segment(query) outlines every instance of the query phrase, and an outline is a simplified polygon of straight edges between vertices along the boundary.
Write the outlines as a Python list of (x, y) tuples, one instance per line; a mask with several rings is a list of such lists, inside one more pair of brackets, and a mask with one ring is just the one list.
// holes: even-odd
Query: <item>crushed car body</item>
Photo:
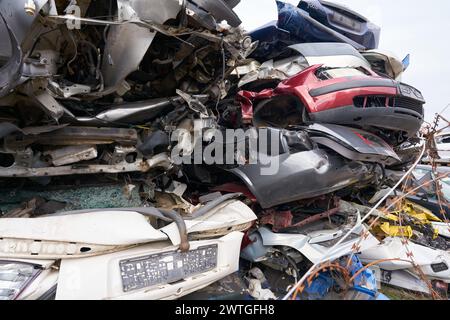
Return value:
[(327, 1), (309, 0), (293, 5), (273, 0), (278, 10), (278, 19), (254, 30), (245, 30), (236, 8), (240, 0), (132, 0), (128, 1), (2, 0), (0, 10), (0, 300), (127, 300), (233, 298), (259, 300), (289, 299), (296, 300), (387, 300), (379, 283), (431, 295), (448, 288), (450, 236), (447, 216), (447, 180), (435, 166), (411, 168), (427, 150), (433, 161), (433, 144), (445, 144), (445, 134), (424, 142), (425, 99), (419, 90), (401, 81), (410, 61), (409, 55), (402, 61), (390, 51), (378, 49), (380, 28), (355, 11)]
[(346, 43), (351, 45), (358, 49), (377, 49), (380, 35), (380, 28), (367, 20), (367, 19), (339, 5), (323, 1), (313, 0), (311, 1), (300, 1), (297, 7), (288, 3), (277, 1), (278, 11), (278, 21), (277, 21), (252, 32), (251, 37), (261, 42), (260, 48), (255, 52), (254, 56), (260, 58), (264, 57), (268, 58), (272, 58), (288, 45), (299, 43), (332, 42)]
[[(5, 298), (28, 299), (32, 297), (39, 298), (38, 294), (44, 295), (57, 284), (56, 299), (173, 299), (189, 293), (238, 270), (239, 250), (244, 231), (251, 226), (256, 217), (252, 211), (241, 202), (236, 200), (229, 200), (205, 213), (207, 218), (197, 218), (183, 222), (184, 228), (172, 226), (167, 212), (153, 208), (117, 209), (70, 212), (46, 217), (30, 218), (3, 218), (0, 222), (0, 231), (2, 235), (1, 270), (12, 272), (31, 265), (41, 266), (41, 271), (23, 283), (21, 287), (12, 286), (6, 293)], [(151, 225), (148, 217), (158, 218), (170, 222), (166, 226), (158, 229)], [(76, 270), (82, 285), (75, 289), (71, 285), (70, 275)], [(158, 276), (154, 277), (151, 270), (142, 266), (152, 264)], [(52, 271), (54, 265), (59, 265), (59, 272), (54, 275), (56, 271)], [(137, 278), (147, 277), (146, 282), (136, 281)], [(183, 283), (171, 284), (183, 278)], [(33, 281), (40, 283), (39, 287), (33, 286)], [(184, 229), (185, 235), (178, 233)], [(99, 286), (102, 282), (107, 286)], [(140, 269), (144, 272), (138, 275)]]
[(265, 117), (274, 121), (272, 114), (281, 108), (284, 115), (281, 123), (275, 122), (278, 126), (284, 127), (288, 125), (286, 115), (291, 115), (297, 123), (310, 122), (326, 123), (360, 127), (368, 129), (379, 128), (396, 132), (410, 137), (415, 136), (423, 123), (424, 111), (423, 106), (425, 102), (420, 92), (412, 87), (387, 78), (380, 77), (372, 71), (364, 68), (329, 68), (322, 65), (315, 65), (306, 69), (293, 77), (283, 81), (274, 89), (264, 90), (258, 93), (245, 91), (239, 93), (242, 107), (260, 118)]

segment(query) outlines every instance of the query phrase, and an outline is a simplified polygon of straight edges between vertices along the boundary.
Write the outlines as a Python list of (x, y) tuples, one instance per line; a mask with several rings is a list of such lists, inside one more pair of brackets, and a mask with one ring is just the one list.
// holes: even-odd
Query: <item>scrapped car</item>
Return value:
[[(295, 201), (316, 197), (347, 188), (351, 187), (356, 188), (377, 183), (382, 175), (381, 165), (391, 165), (398, 162), (399, 158), (388, 144), (373, 134), (360, 130), (340, 126), (315, 124), (301, 131), (292, 131), (267, 128), (271, 135), (279, 137), (280, 148), (276, 154), (271, 153), (265, 158), (256, 163), (243, 165), (229, 170), (243, 181), (251, 193), (255, 196), (261, 208), (269, 208)], [(270, 165), (277, 163), (276, 175), (262, 174)]]
[(436, 144), (438, 151), (439, 156), (442, 160), (446, 160), (450, 161), (450, 133), (446, 132), (445, 132), (438, 134), (435, 139), (436, 140)]
[[(398, 81), (410, 59), (401, 62), (389, 53), (373, 50), (378, 46), (379, 28), (349, 9), (324, 1), (302, 1), (296, 6), (272, 0), (272, 8), (278, 19), (249, 34), (243, 27), (241, 19), (234, 11), (240, 0), (116, 0), (112, 1), (28, 0), (0, 0), (0, 300), (67, 299), (182, 299), (205, 288), (216, 291), (207, 298), (226, 296), (227, 277), (238, 288), (235, 295), (253, 299), (277, 299), (292, 290), (292, 299), (334, 298), (360, 300), (386, 298), (378, 292), (374, 273), (355, 256), (361, 251), (365, 261), (410, 253), (379, 239), (396, 241), (406, 234), (431, 279), (448, 279), (447, 253), (450, 232), (442, 216), (409, 205), (387, 216), (370, 216), (383, 222), (370, 228), (361, 217), (372, 209), (365, 206), (400, 181), (417, 152), (425, 102), (419, 90)], [(305, 290), (292, 287), (315, 264), (324, 262), (326, 267), (307, 279)], [(440, 205), (434, 189), (426, 191), (427, 201)], [(399, 283), (413, 269), (400, 265)], [(380, 265), (385, 272), (394, 269), (387, 265)], [(404, 226), (398, 222), (399, 218), (409, 219)]]
[(289, 46), (276, 58), (266, 61), (261, 64), (255, 61), (251, 61), (248, 65), (248, 71), (240, 70), (237, 74), (244, 75), (240, 80), (238, 86), (246, 90), (255, 91), (255, 88), (274, 88), (281, 81), (293, 76), (311, 66), (318, 64), (322, 64), (327, 67), (342, 68), (346, 67), (357, 68), (363, 67), (372, 70), (381, 76), (400, 81), (403, 73), (409, 66), (409, 56), (402, 61), (397, 58), (396, 55), (386, 50), (370, 50), (360, 52), (350, 45), (345, 43), (331, 43), (324, 42), (320, 43), (301, 43)]
[(302, 72), (282, 82), (274, 90), (264, 90), (258, 93), (244, 91), (239, 93), (239, 100), (245, 113), (257, 119), (269, 121), (272, 125), (281, 127), (308, 122), (346, 125), (354, 127), (382, 129), (399, 134), (396, 141), (391, 145), (397, 145), (407, 140), (402, 136), (414, 137), (420, 129), (424, 119), (424, 107), (425, 101), (420, 91), (406, 84), (382, 77), (370, 70), (363, 68), (328, 68), (321, 65), (315, 65), (306, 69)]
[[(293, 271), (301, 269), (300, 265), (309, 262), (315, 263), (324, 262), (324, 257), (331, 261), (350, 254), (359, 241), (359, 235), (367, 231), (366, 227), (361, 222), (361, 217), (360, 213), (346, 206), (339, 206), (324, 213), (315, 215), (288, 226), (283, 230), (275, 232), (267, 226), (263, 226), (249, 234), (248, 245), (244, 247), (241, 255), (243, 259), (256, 263), (262, 263), (278, 270)], [(365, 251), (376, 246), (380, 243), (370, 234), (359, 244)], [(330, 248), (350, 230), (356, 227), (349, 238), (330, 252)]]
[[(409, 242), (406, 247), (403, 239), (398, 237), (394, 238), (388, 237), (379, 245), (367, 250), (363, 250), (359, 256), (362, 262), (365, 264), (382, 261), (378, 264), (381, 269), (389, 271), (396, 271), (398, 270), (415, 272), (414, 264), (419, 266), (426, 277), (433, 280), (442, 281), (446, 283), (450, 283), (450, 256), (448, 251), (439, 250)], [(410, 259), (413, 255), (413, 260)]]
[[(237, 27), (242, 23), (232, 9), (239, 1), (207, 1), (197, 0), (182, 4), (177, 0), (166, 1), (156, 0), (114, 1), (110, 3), (82, 2), (78, 8), (69, 2), (35, 1), (8, 1), (0, 4), (0, 119), (0, 178), (36, 178), (78, 175), (142, 173), (171, 167), (168, 153), (169, 135), (162, 130), (180, 117), (186, 107), (185, 102), (177, 93), (179, 88), (187, 89), (194, 99), (202, 103), (216, 95), (222, 97), (227, 91), (224, 79), (227, 67), (223, 68), (223, 56), (232, 65), (233, 55), (238, 60), (244, 59), (254, 48), (255, 43)], [(216, 55), (222, 47), (224, 51), (219, 62)], [(79, 15), (70, 14), (80, 9)]]
[[(376, 210), (353, 203), (346, 203), (346, 205), (358, 210), (362, 214), (370, 213), (376, 220), (369, 221), (371, 234), (381, 241), (377, 246), (361, 251), (358, 255), (364, 264), (376, 263), (379, 269), (378, 279), (383, 283), (414, 291), (430, 294), (431, 290), (430, 284), (435, 288), (443, 287), (446, 295), (449, 280), (449, 257), (448, 252), (450, 241), (448, 224), (441, 221), (439, 217), (432, 212), (410, 201), (405, 201), (396, 207), (399, 209), (388, 212)], [(427, 279), (432, 280), (429, 284)]]
[(362, 16), (342, 6), (328, 2), (315, 0), (309, 0), (307, 1), (300, 1), (298, 7), (277, 0), (278, 12), (278, 21), (270, 23), (252, 32), (251, 35), (253, 39), (260, 41), (260, 46), (253, 56), (259, 59), (270, 58), (276, 57), (286, 46), (298, 43), (331, 42), (340, 42), (349, 44), (359, 50), (372, 49), (377, 49), (380, 35), (380, 28), (372, 23)]
[(322, 64), (328, 67), (342, 68), (343, 67), (352, 67), (356, 68), (363, 67), (370, 69), (371, 65), (355, 48), (348, 44), (344, 43), (301, 43), (290, 46), (283, 51), (277, 59), (273, 59), (266, 61), (247, 73), (241, 72), (238, 74), (245, 74), (240, 80), (238, 86), (243, 89), (252, 91), (268, 88), (274, 88), (279, 82), (295, 75), (309, 67), (318, 64)]
[[(173, 211), (149, 207), (72, 211), (35, 218), (0, 218), (0, 234), (2, 234), (0, 254), (0, 299), (12, 300), (57, 299), (72, 300), (89, 299), (176, 299), (202, 288), (238, 270), (240, 248), (244, 231), (250, 228), (256, 218), (255, 214), (242, 202), (228, 198), (228, 200), (208, 204), (184, 218)], [(157, 221), (163, 222), (163, 226), (158, 226)]]
[(364, 57), (371, 65), (371, 69), (381, 74), (396, 80), (401, 81), (402, 74), (408, 68), (409, 64), (409, 55), (402, 60), (401, 60), (393, 53), (387, 50), (381, 50), (377, 49), (361, 52)]
[[(431, 166), (425, 165), (419, 165), (413, 172), (414, 179), (407, 185), (413, 188), (421, 187), (415, 193), (407, 196), (408, 199), (430, 210), (441, 219), (445, 220), (450, 217), (450, 207), (445, 204), (450, 202), (450, 168), (446, 167), (438, 167), (435, 171)], [(443, 196), (438, 200), (436, 183), (429, 183), (429, 182), (439, 178), (440, 188)]]
[(297, 7), (308, 12), (310, 16), (321, 23), (342, 34), (348, 38), (362, 45), (367, 49), (375, 49), (378, 47), (380, 35), (380, 28), (368, 20), (367, 18), (345, 6), (330, 1), (318, 0), (301, 0)]

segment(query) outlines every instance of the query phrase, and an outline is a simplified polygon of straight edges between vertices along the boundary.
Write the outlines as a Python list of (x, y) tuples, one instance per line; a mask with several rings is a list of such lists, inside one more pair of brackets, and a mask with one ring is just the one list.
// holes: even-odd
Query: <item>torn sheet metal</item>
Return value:
[(14, 33), (11, 29), (4, 17), (2, 12), (0, 10), (0, 17), (3, 24), (6, 29), (9, 36), (10, 41), (9, 45), (12, 51), (9, 59), (6, 64), (3, 64), (0, 69), (0, 97), (4, 97), (5, 95), (9, 94), (16, 84), (17, 81), (19, 80), (22, 67), (22, 51)]
[[(193, 239), (203, 239), (222, 235), (232, 231), (244, 231), (249, 229), (257, 218), (251, 209), (243, 203), (239, 201), (231, 200), (233, 201), (228, 201), (214, 208), (203, 217), (192, 220), (186, 220), (186, 225), (189, 231), (190, 235)], [(167, 234), (174, 245), (179, 244), (180, 240), (174, 223), (159, 230)]]
[[(348, 212), (349, 216), (356, 213), (355, 221), (353, 223), (336, 228), (326, 229), (325, 225), (320, 225), (313, 228), (309, 226), (299, 230), (295, 233), (275, 233), (265, 227), (261, 227), (255, 232), (249, 236), (253, 243), (242, 250), (242, 257), (247, 260), (254, 262), (261, 262), (270, 259), (271, 248), (279, 246), (284, 247), (288, 247), (294, 249), (303, 255), (310, 261), (314, 263), (320, 262), (332, 246), (349, 230), (353, 227), (357, 226), (352, 236), (339, 246), (332, 252), (328, 255), (330, 262), (338, 258), (352, 253), (353, 246), (359, 241), (359, 234), (367, 231), (360, 221), (361, 217), (359, 212), (353, 213)], [(378, 244), (378, 240), (369, 233), (369, 236), (362, 241), (360, 245), (365, 248), (372, 248)], [(343, 206), (342, 210), (346, 211)]]
[(376, 71), (386, 75), (393, 79), (401, 80), (403, 72), (405, 71), (405, 67), (401, 60), (393, 53), (386, 50), (369, 50), (361, 53), (367, 61), (368, 60), (371, 65), (371, 68)]
[(312, 136), (311, 138), (314, 142), (332, 149), (345, 157), (355, 161), (361, 161), (383, 163), (390, 165), (400, 162), (400, 158), (395, 152), (390, 145), (375, 135), (365, 131), (336, 125), (324, 124), (314, 124), (309, 127)]
[(72, 114), (70, 111), (66, 110), (66, 117), (69, 122), (75, 125), (96, 126), (106, 126), (110, 125), (117, 126), (126, 126), (132, 124), (144, 124), (162, 115), (166, 114), (174, 108), (173, 104), (180, 101), (180, 97), (176, 97), (172, 98), (165, 98), (146, 101), (129, 103), (117, 105), (110, 109), (101, 112), (93, 117), (78, 117)]
[(121, 84), (130, 73), (138, 69), (139, 65), (154, 39), (157, 33), (149, 31), (149, 29), (131, 24), (125, 24), (127, 25), (112, 26), (108, 34), (107, 45), (105, 49), (102, 71), (105, 83), (105, 86), (114, 88)]
[[(444, 226), (447, 224), (441, 222), (440, 219), (428, 210), (408, 201), (406, 201), (398, 210), (386, 213), (379, 211), (372, 212), (373, 217), (382, 218), (374, 224), (371, 231), (380, 238), (391, 237), (398, 237), (408, 239), (418, 245), (423, 245), (427, 247), (447, 251), (450, 247), (450, 243), (447, 237), (449, 228)], [(349, 205), (354, 208), (360, 210), (365, 213), (369, 213), (371, 209), (369, 207), (365, 207), (358, 205), (345, 203), (345, 207)]]
[(397, 216), (403, 213), (415, 219), (418, 223), (427, 224), (431, 223), (432, 222), (442, 222), (440, 218), (439, 218), (435, 215), (429, 210), (409, 201), (404, 201), (402, 204), (401, 209), (397, 211), (392, 212), (392, 214)]
[[(34, 135), (25, 135), (21, 133), (12, 134), (4, 139), (4, 153), (10, 155), (14, 160), (10, 163), (1, 163), (0, 177), (46, 177), (103, 173), (146, 172), (153, 168), (170, 168), (172, 164), (167, 153), (161, 153), (145, 158), (135, 148), (139, 140), (137, 131), (132, 129), (77, 127), (64, 127), (48, 132), (44, 131)], [(30, 147), (40, 145), (44, 147), (44, 152), (35, 151)], [(102, 153), (97, 149), (101, 147)], [(67, 166), (74, 163), (77, 165)]]
[(220, 22), (224, 20), (233, 27), (237, 27), (242, 23), (238, 16), (234, 12), (231, 7), (226, 1), (222, 0), (192, 0), (193, 3), (209, 12)]
[(130, 14), (128, 10), (132, 9), (137, 16), (141, 19), (145, 21), (151, 21), (159, 24), (163, 24), (171, 19), (176, 19), (178, 14), (182, 9), (181, 1), (175, 0), (132, 0), (130, 1), (119, 1), (119, 7), (118, 5), (119, 14), (118, 14), (121, 19), (125, 20), (128, 18), (125, 16)]

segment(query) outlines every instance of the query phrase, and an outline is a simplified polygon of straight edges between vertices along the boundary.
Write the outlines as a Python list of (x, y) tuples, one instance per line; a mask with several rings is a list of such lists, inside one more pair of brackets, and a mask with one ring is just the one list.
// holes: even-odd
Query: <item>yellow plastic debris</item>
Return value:
[(418, 223), (416, 224), (429, 224), (432, 222), (442, 222), (442, 220), (440, 219), (429, 210), (419, 205), (409, 201), (405, 201), (401, 211), (395, 211), (389, 214), (385, 215), (385, 219), (397, 222), (400, 221), (398, 217), (400, 213), (406, 214), (414, 218)]
[(419, 205), (409, 201), (406, 201), (404, 211), (410, 215), (411, 216), (417, 219), (426, 223), (433, 222), (431, 221), (438, 222), (442, 222), (442, 220), (435, 215), (429, 210)]
[(411, 238), (413, 235), (413, 229), (409, 226), (393, 226), (388, 222), (384, 222), (386, 223), (383, 223), (379, 226), (382, 231), (388, 236), (393, 237), (404, 237)]

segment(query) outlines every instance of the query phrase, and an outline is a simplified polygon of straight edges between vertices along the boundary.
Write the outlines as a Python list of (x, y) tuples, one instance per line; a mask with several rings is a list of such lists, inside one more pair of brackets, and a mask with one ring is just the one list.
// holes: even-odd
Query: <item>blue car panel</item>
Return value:
[[(341, 42), (349, 44), (359, 50), (372, 49), (377, 48), (379, 40), (380, 28), (367, 21), (363, 22), (363, 18), (358, 15), (358, 32), (350, 29), (352, 19), (346, 20), (343, 18), (342, 24), (347, 26), (339, 26), (336, 20), (343, 15), (326, 7), (318, 0), (300, 1), (299, 7), (283, 2), (277, 1), (278, 13), (278, 22), (269, 24), (251, 33), (252, 39), (260, 41), (260, 46), (254, 53), (253, 57), (257, 59), (269, 59), (277, 57), (287, 47), (294, 44), (303, 43), (326, 42)], [(356, 21), (356, 13), (351, 16)]]
[(380, 35), (380, 28), (366, 19), (365, 17), (341, 5), (326, 1), (320, 0), (302, 0), (297, 7), (309, 13), (312, 18), (349, 38), (363, 46), (368, 50), (378, 48)]

